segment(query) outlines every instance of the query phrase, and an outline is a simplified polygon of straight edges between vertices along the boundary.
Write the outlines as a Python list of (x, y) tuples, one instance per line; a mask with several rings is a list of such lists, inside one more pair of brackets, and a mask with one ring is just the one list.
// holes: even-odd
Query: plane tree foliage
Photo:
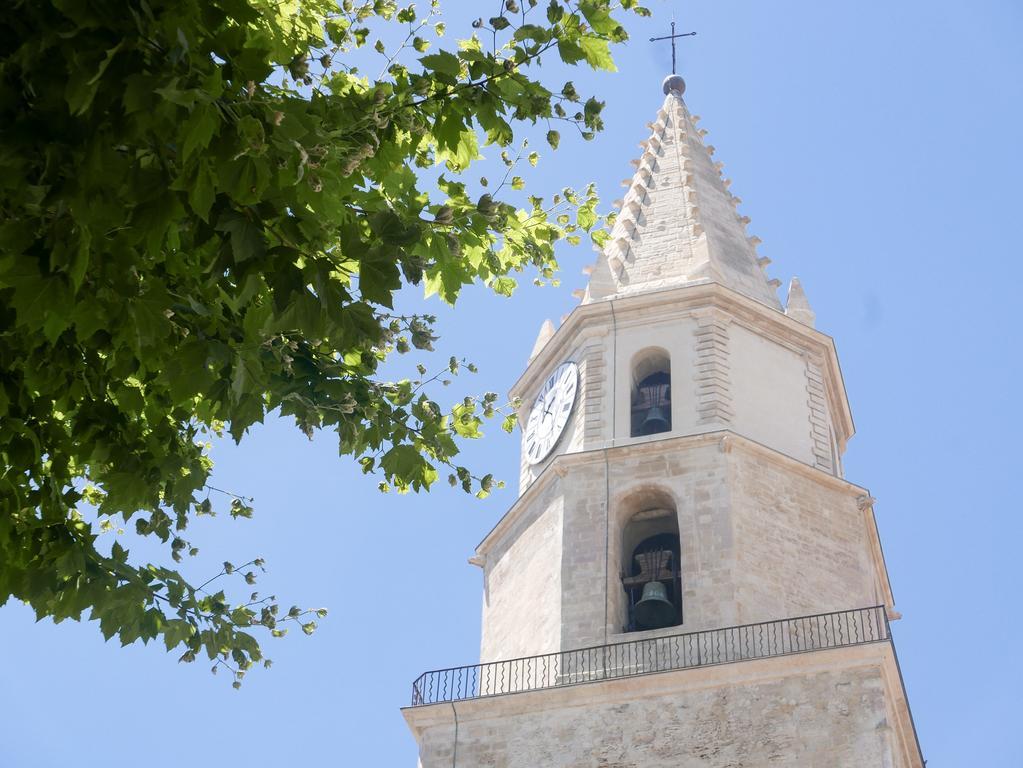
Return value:
[[(563, 133), (588, 139), (601, 128), (601, 102), (541, 76), (540, 63), (614, 69), (610, 47), (625, 40), (624, 16), (647, 12), (629, 0), (508, 0), (497, 15), (472, 21), (449, 46), (440, 6), (345, 0), (26, 0), (10, 4), (0, 21), (0, 601), (16, 598), (55, 621), (90, 617), (108, 639), (161, 641), (188, 662), (204, 655), (239, 678), (264, 656), (259, 639), (297, 625), (312, 633), (316, 611), (280, 609), (277, 599), (250, 592), (263, 561), (225, 566), (204, 584), (183, 574), (196, 548), (185, 538), (190, 519), (208, 514), (252, 515), (248, 498), (211, 493), (209, 442), (223, 432), (237, 440), (270, 413), (280, 413), (308, 435), (320, 429), (336, 432), (339, 450), (396, 491), (424, 491), (440, 478), (484, 496), (495, 482), (458, 464), (458, 439), (477, 437), (483, 418), (502, 414), (495, 395), (471, 396), (445, 407), (435, 399), (435, 372), (395, 382), (378, 373), (389, 354), (432, 349), (434, 317), (395, 310), (395, 294), (409, 284), (454, 303), (464, 285), (481, 283), (506, 296), (522, 277), (543, 283), (555, 277), (555, 243), (602, 237), (593, 189), (544, 197), (527, 195), (518, 164), (537, 164), (538, 150), (523, 146), (524, 130), (556, 150)], [(504, 160), (504, 178), (491, 186), (467, 174), (487, 152)], [(128, 550), (146, 537), (164, 544), (167, 558), (154, 564)], [(469, 365), (454, 358), (442, 367), (454, 373)], [(368, 62), (383, 69), (378, 76), (361, 72)]]

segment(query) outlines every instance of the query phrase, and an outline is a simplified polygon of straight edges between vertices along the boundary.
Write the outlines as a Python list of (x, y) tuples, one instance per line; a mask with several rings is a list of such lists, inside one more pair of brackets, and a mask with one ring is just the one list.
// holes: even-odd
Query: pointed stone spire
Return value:
[(555, 335), (555, 327), (550, 319), (546, 319), (543, 323), (541, 327), (529, 358), (531, 362), (542, 350), (550, 339)]
[(786, 303), (785, 314), (790, 317), (810, 327), (815, 327), (816, 314), (811, 307), (798, 277), (793, 277), (790, 282)]
[(749, 237), (745, 229), (749, 219), (735, 211), (739, 201), (727, 190), (728, 184), (721, 176), (721, 164), (710, 159), (714, 150), (702, 141), (706, 131), (698, 130), (681, 97), (686, 85), (681, 77), (673, 74), (664, 81), (665, 100), (653, 123), (649, 124), (652, 134), (640, 145), (644, 152), (633, 164), (636, 168), (620, 207), (610, 241), (599, 256), (582, 301), (588, 303), (606, 298), (709, 282), (716, 282), (776, 309), (782, 309), (776, 294), (777, 281), (770, 281), (763, 270), (768, 260), (758, 260), (755, 248), (758, 238)]

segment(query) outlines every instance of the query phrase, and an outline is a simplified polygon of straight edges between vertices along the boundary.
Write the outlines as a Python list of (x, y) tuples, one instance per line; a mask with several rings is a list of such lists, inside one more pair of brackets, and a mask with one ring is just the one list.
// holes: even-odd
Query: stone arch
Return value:
[(671, 361), (669, 352), (661, 347), (646, 347), (633, 356), (630, 367), (631, 374), (630, 413), (630, 437), (640, 437), (670, 431), (672, 422), (671, 403)]
[[(610, 591), (612, 601), (608, 611), (619, 631), (630, 632), (674, 626), (682, 623), (681, 559), (682, 553), (678, 515), (678, 503), (673, 493), (657, 485), (646, 485), (630, 490), (614, 499), (614, 534), (609, 544), (616, 588)], [(674, 608), (669, 611), (665, 602), (648, 601), (642, 606), (644, 594), (648, 597), (661, 591), (659, 587), (645, 587), (653, 581), (662, 585), (664, 595)], [(661, 616), (653, 622), (646, 616), (652, 605)]]

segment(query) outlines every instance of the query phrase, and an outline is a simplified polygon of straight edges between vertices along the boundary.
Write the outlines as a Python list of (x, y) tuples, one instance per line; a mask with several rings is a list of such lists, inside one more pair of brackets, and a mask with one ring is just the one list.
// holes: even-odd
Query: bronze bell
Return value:
[(655, 406), (649, 409), (640, 427), (639, 435), (649, 435), (663, 432), (670, 431), (670, 424), (667, 419), (664, 409), (659, 406)]
[(648, 435), (671, 431), (671, 413), (670, 376), (667, 372), (659, 371), (648, 376), (640, 382), (634, 402), (633, 410), (634, 416), (643, 418), (634, 435)]
[(676, 621), (676, 610), (674, 604), (668, 599), (666, 586), (661, 581), (651, 581), (644, 585), (641, 600), (635, 605), (634, 612), (635, 620), (642, 628), (653, 629), (671, 626)]

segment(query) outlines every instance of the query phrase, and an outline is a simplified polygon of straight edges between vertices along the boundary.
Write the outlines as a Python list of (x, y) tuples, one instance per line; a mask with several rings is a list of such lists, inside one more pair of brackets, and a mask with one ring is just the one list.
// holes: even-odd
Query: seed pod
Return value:
[(477, 210), (483, 215), (488, 216), (492, 214), (494, 210), (494, 204), (492, 196), (489, 194), (483, 194), (479, 199), (477, 205)]
[(446, 235), (446, 240), (449, 250), (454, 257), (459, 257), (462, 251), (460, 239), (450, 233)]
[(450, 225), (453, 221), (453, 209), (447, 205), (442, 205), (436, 213), (434, 219), (437, 224), (444, 225)]

